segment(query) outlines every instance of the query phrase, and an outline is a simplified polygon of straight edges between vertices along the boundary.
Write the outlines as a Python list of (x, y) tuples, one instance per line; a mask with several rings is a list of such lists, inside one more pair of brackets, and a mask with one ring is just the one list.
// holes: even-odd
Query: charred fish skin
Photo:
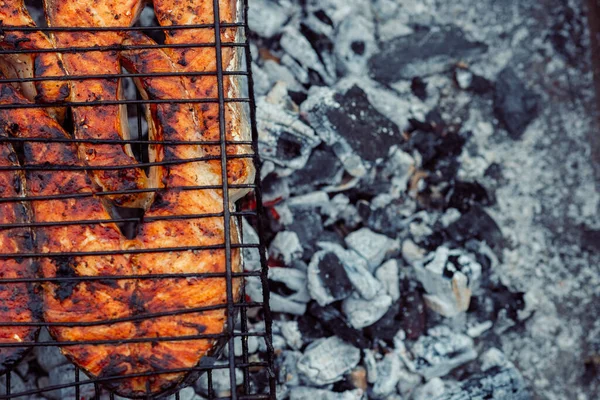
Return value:
[[(61, 55), (56, 52), (34, 52), (37, 50), (44, 50), (53, 49), (54, 45), (48, 37), (40, 31), (1, 30), (0, 35), (0, 47), (6, 50), (33, 50), (33, 53), (24, 53), (5, 55), (1, 63), (5, 75), (15, 78), (26, 78), (65, 77), (65, 72)], [(21, 82), (21, 90), (30, 101), (47, 104), (62, 104), (66, 102), (70, 95), (69, 83), (64, 81), (40, 80), (33, 82)], [(22, 0), (0, 1), (0, 27), (35, 27), (35, 23), (29, 14)], [(64, 120), (66, 109), (61, 107), (47, 109), (49, 113), (60, 121)]]
[[(81, 51), (64, 53), (63, 59), (67, 73), (73, 76), (86, 76), (109, 75), (102, 79), (75, 79), (70, 81), (71, 89), (70, 101), (79, 103), (115, 101), (122, 100), (122, 82), (118, 76), (121, 72), (117, 50), (106, 49), (97, 51), (87, 51), (94, 47), (118, 47), (123, 39), (123, 33), (117, 28), (131, 26), (136, 20), (143, 6), (143, 0), (99, 0), (95, 1), (83, 0), (44, 0), (49, 27), (89, 27), (116, 28), (108, 31), (77, 31), (73, 32), (59, 31), (53, 33), (53, 39), (59, 48), (81, 48)], [(129, 144), (102, 144), (86, 142), (79, 145), (80, 157), (90, 166), (130, 166), (130, 168), (114, 170), (96, 170), (92, 175), (94, 183), (104, 191), (126, 192), (155, 186), (155, 182), (149, 182), (144, 170), (136, 166), (137, 162)], [(126, 105), (79, 106), (73, 108), (74, 134), (77, 139), (118, 141), (130, 139), (127, 117)], [(126, 193), (107, 196), (116, 206), (138, 208), (147, 208), (153, 196), (148, 192), (142, 193)]]
[[(113, 223), (58, 226), (37, 229), (36, 251), (41, 253), (104, 251), (115, 252), (109, 256), (48, 257), (40, 259), (40, 268), (44, 277), (106, 276), (102, 281), (44, 283), (43, 288), (45, 320), (52, 323), (98, 323), (92, 326), (53, 327), (50, 331), (58, 342), (70, 341), (148, 339), (143, 342), (91, 345), (65, 346), (60, 349), (68, 358), (92, 377), (113, 378), (106, 386), (123, 397), (144, 397), (172, 392), (188, 381), (190, 373), (169, 371), (191, 371), (206, 355), (215, 351), (217, 340), (204, 338), (187, 340), (161, 341), (161, 337), (193, 336), (222, 333), (226, 328), (227, 285), (224, 277), (204, 278), (163, 278), (159, 280), (110, 279), (111, 275), (178, 273), (225, 273), (225, 249), (161, 252), (166, 247), (221, 246), (225, 233), (223, 217), (166, 220), (162, 217), (223, 212), (223, 194), (217, 190), (184, 190), (186, 186), (202, 185), (209, 172), (202, 169), (206, 162), (191, 163), (186, 161), (197, 155), (195, 147), (183, 145), (167, 147), (157, 154), (157, 160), (173, 161), (159, 174), (164, 187), (148, 211), (137, 238), (130, 240), (125, 239)], [(40, 222), (74, 221), (111, 219), (98, 198), (90, 197), (33, 202), (33, 221)], [(84, 171), (32, 171), (27, 174), (27, 196), (82, 193), (94, 191), (91, 182)], [(24, 138), (42, 137), (50, 139), (67, 137), (65, 131), (41, 109), (0, 110), (0, 119), (12, 122), (11, 135)], [(28, 167), (40, 166), (43, 160), (55, 165), (82, 166), (74, 145), (49, 141), (45, 143), (27, 142), (23, 150)], [(199, 133), (194, 129), (179, 129), (179, 119), (190, 115), (189, 105), (168, 103), (155, 109), (153, 116), (165, 140), (196, 140)], [(0, 104), (27, 104), (26, 100), (11, 86), (0, 84)], [(147, 82), (147, 92), (159, 97), (180, 96), (172, 87), (160, 87), (160, 81)], [(233, 272), (241, 271), (240, 249), (234, 249), (230, 256)], [(157, 253), (137, 254), (122, 254), (129, 249), (157, 249)], [(231, 289), (238, 294), (240, 281), (236, 278)], [(127, 374), (154, 374), (141, 377), (127, 377)], [(156, 312), (173, 314), (156, 317)], [(237, 235), (233, 234), (232, 243), (237, 243)], [(236, 233), (233, 223), (229, 229)]]
[[(166, 44), (191, 45), (183, 48), (166, 48), (165, 51), (171, 58), (177, 70), (185, 72), (212, 72), (217, 71), (216, 47), (200, 47), (193, 44), (215, 42), (215, 31), (213, 27), (206, 28), (165, 29)], [(213, 24), (215, 13), (213, 0), (153, 0), (153, 6), (160, 26)], [(227, 102), (224, 110), (226, 139), (229, 142), (251, 140), (250, 124), (244, 124), (242, 120), (247, 117), (240, 103)], [(218, 102), (196, 103), (195, 107), (203, 133), (203, 140), (219, 142), (221, 138), (219, 117), (220, 111)], [(184, 77), (183, 82), (192, 99), (219, 98), (217, 75), (203, 75), (195, 77)], [(227, 163), (228, 184), (250, 184), (254, 181), (255, 169), (251, 158), (230, 158)], [(219, 0), (219, 15), (221, 23), (232, 23), (237, 21), (241, 11), (241, 2), (237, 0)], [(221, 50), (223, 72), (241, 70), (241, 60), (239, 48), (224, 45)], [(241, 84), (239, 76), (229, 75), (223, 78), (223, 89), (225, 98), (239, 98)], [(222, 43), (231, 43), (240, 39), (242, 31), (235, 27), (221, 28), (220, 38)], [(227, 155), (252, 155), (251, 145), (227, 145)], [(230, 195), (232, 201), (236, 201), (248, 193), (249, 189), (232, 188)], [(207, 145), (202, 148), (207, 155), (220, 156), (221, 148), (217, 145)], [(221, 176), (221, 160), (214, 160), (209, 163), (216, 174)]]
[[(34, 264), (32, 258), (17, 257), (0, 260), (0, 374), (7, 372), (27, 353), (30, 347), (3, 347), (1, 343), (10, 343), (35, 342), (39, 331), (39, 327), (31, 326), (4, 326), (3, 323), (28, 323), (41, 321), (41, 306), (37, 287), (32, 283), (7, 283), (2, 281), (8, 279), (31, 279), (36, 277)], [(21, 227), (0, 229), (0, 254), (14, 254), (31, 253), (33, 249), (33, 239), (29, 229)], [(23, 197), (25, 188), (23, 175), (21, 171), (2, 170), (0, 174), (0, 196), (4, 198)], [(0, 202), (0, 224), (6, 225), (27, 223), (29, 219), (29, 211), (23, 202), (14, 202)], [(0, 167), (13, 167), (19, 165), (16, 155), (10, 143), (0, 141)], [(0, 139), (6, 138), (6, 131), (10, 128), (5, 121), (0, 121)]]

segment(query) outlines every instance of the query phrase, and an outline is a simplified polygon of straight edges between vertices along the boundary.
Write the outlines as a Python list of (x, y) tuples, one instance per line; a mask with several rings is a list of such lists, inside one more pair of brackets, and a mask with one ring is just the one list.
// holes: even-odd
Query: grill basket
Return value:
[[(260, 181), (256, 123), (247, 17), (247, 0), (243, 1), (238, 22), (219, 21), (219, 0), (213, 0), (214, 23), (201, 25), (143, 26), (136, 25), (126, 28), (93, 28), (83, 27), (61, 28), (0, 26), (1, 33), (40, 31), (48, 35), (58, 31), (104, 32), (113, 30), (138, 31), (151, 36), (168, 30), (199, 29), (211, 29), (215, 33), (227, 28), (235, 28), (238, 32), (236, 42), (222, 43), (221, 35), (215, 34), (213, 43), (197, 43), (185, 45), (189, 47), (213, 47), (217, 54), (216, 71), (207, 71), (140, 74), (125, 72), (118, 75), (113, 74), (79, 77), (71, 76), (19, 78), (1, 78), (0, 82), (15, 85), (46, 80), (61, 81), (80, 79), (114, 79), (118, 77), (127, 80), (138, 78), (178, 76), (189, 77), (207, 75), (216, 76), (218, 83), (218, 98), (193, 98), (162, 100), (144, 100), (138, 91), (137, 98), (116, 101), (66, 102), (65, 107), (123, 105), (137, 114), (137, 139), (133, 133), (130, 139), (110, 142), (87, 139), (64, 139), (68, 143), (130, 144), (136, 150), (139, 161), (134, 167), (146, 168), (168, 164), (164, 162), (151, 162), (143, 159), (147, 147), (155, 144), (172, 145), (184, 144), (148, 140), (144, 119), (144, 106), (153, 103), (218, 103), (220, 140), (191, 143), (221, 148), (218, 156), (197, 158), (192, 161), (220, 159), (222, 171), (222, 184), (218, 187), (207, 186), (189, 188), (195, 190), (222, 190), (224, 205), (222, 213), (201, 215), (175, 215), (172, 219), (205, 218), (223, 218), (225, 233), (222, 244), (206, 248), (225, 251), (225, 273), (219, 273), (101, 276), (103, 280), (133, 279), (137, 280), (186, 278), (226, 280), (227, 303), (222, 305), (226, 312), (227, 324), (223, 334), (201, 334), (176, 338), (138, 338), (131, 341), (140, 342), (209, 339), (217, 339), (229, 349), (225, 356), (219, 358), (217, 353), (189, 371), (206, 375), (207, 398), (256, 399), (275, 399), (275, 378), (273, 372), (273, 349), (271, 345), (271, 321), (266, 263), (261, 222), (263, 214)], [(127, 378), (133, 375), (104, 376), (100, 378), (91, 378), (76, 367), (68, 383), (16, 391), (14, 375), (19, 367), (18, 362), (0, 378), (4, 383), (5, 391), (0, 391), (0, 399), (19, 399), (36, 398), (50, 392), (73, 388), (74, 399), (88, 398), (113, 399), (118, 397), (107, 389), (106, 382)], [(225, 115), (227, 103), (239, 103), (248, 117), (242, 120), (252, 137), (251, 141), (233, 142), (226, 140)], [(237, 158), (251, 158), (257, 170), (253, 184), (235, 185), (228, 183), (227, 172), (228, 161)], [(158, 44), (153, 46), (133, 46), (42, 49), (33, 50), (0, 49), (0, 58), (24, 53), (51, 52), (123, 51), (135, 49), (181, 47), (177, 45)], [(0, 278), (0, 287), (5, 288), (24, 283), (33, 287), (46, 282), (58, 282), (65, 279), (73, 283), (98, 280), (98, 276), (76, 276), (64, 278), (44, 278), (38, 276), (30, 278)], [(260, 254), (260, 269), (237, 271), (232, 270), (231, 250), (237, 248), (241, 252), (251, 251)], [(242, 284), (240, 301), (235, 301), (232, 287), (234, 278), (259, 280), (262, 287), (262, 301), (251, 301)], [(38, 260), (42, 257), (98, 256), (99, 252), (59, 253), (40, 253), (0, 253), (0, 261), (28, 258)], [(83, 220), (70, 222), (1, 224), (0, 230), (23, 228), (34, 230), (39, 226), (84, 225), (103, 224), (102, 220)], [(241, 233), (243, 223), (251, 223), (258, 233), (259, 243), (247, 243), (247, 238), (242, 237), (240, 243), (233, 240), (229, 231), (230, 221), (236, 222)], [(75, 344), (42, 339), (18, 343), (0, 342), (0, 350), (14, 348), (55, 347)], [(221, 60), (222, 50), (227, 47), (234, 48), (242, 57), (241, 70), (224, 70)], [(228, 97), (223, 83), (227, 76), (237, 76), (243, 84), (244, 97)], [(228, 370), (231, 391), (225, 398), (214, 385), (213, 374), (222, 369)], [(228, 192), (233, 189), (250, 189), (251, 193), (243, 200), (244, 207), (238, 204), (233, 212), (228, 205)], [(0, 330), (18, 326), (35, 326), (44, 329), (54, 324), (45, 321), (25, 323), (5, 320), (0, 322)], [(56, 104), (38, 102), (34, 104), (0, 104), (0, 109), (39, 108), (56, 107)], [(227, 155), (227, 148), (236, 145), (247, 145), (253, 150), (251, 154)], [(62, 197), (104, 196), (118, 194), (140, 193), (138, 189), (116, 193), (105, 192), (83, 193)], [(17, 149), (30, 139), (0, 136), (0, 144), (9, 143)], [(184, 252), (206, 249), (181, 246), (183, 247), (151, 249), (148, 252)], [(142, 217), (123, 214), (112, 221), (121, 224), (139, 223)], [(258, 356), (249, 353), (249, 340), (253, 335), (261, 344)], [(0, 197), (0, 203), (31, 202), (31, 198)], [(124, 343), (122, 339), (80, 342), (91, 345)], [(144, 250), (106, 251), (103, 255), (144, 253)], [(54, 170), (61, 170), (69, 168), (50, 164), (35, 168)], [(0, 171), (25, 171), (31, 168), (18, 167), (1, 167)], [(160, 312), (160, 316), (176, 315), (191, 311), (185, 310)], [(157, 318), (159, 314), (137, 315), (135, 319)], [(159, 369), (147, 374), (152, 375), (178, 371)], [(158, 193), (163, 189), (143, 189), (144, 193)], [(50, 200), (52, 196), (36, 197), (35, 201)], [(179, 399), (179, 392), (165, 397)], [(75, 323), (71, 326), (86, 326), (86, 323)], [(252, 330), (253, 324), (263, 328)], [(259, 320), (264, 320), (264, 324), (254, 324)], [(204, 310), (196, 307), (195, 312)]]

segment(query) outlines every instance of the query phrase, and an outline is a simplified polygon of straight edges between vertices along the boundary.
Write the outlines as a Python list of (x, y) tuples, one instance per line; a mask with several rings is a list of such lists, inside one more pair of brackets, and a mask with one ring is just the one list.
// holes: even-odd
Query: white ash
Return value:
[(375, 26), (374, 22), (362, 15), (357, 14), (350, 15), (340, 23), (336, 33), (334, 52), (338, 61), (338, 69), (342, 75), (350, 74), (355, 75), (365, 75), (367, 72), (367, 63), (370, 57), (379, 49), (375, 37)]
[[(57, 367), (51, 370), (48, 377), (42, 377), (38, 383), (40, 389), (52, 386), (69, 384), (75, 381), (75, 367), (70, 364), (66, 364)], [(43, 392), (43, 396), (52, 400), (59, 400), (71, 398), (75, 398), (75, 387), (72, 386), (55, 390)], [(93, 398), (95, 395), (94, 385), (90, 384), (79, 386), (81, 398)]]
[(430, 400), (434, 398), (438, 398), (443, 397), (446, 391), (444, 383), (440, 378), (433, 378), (424, 385), (415, 390), (413, 398), (415, 400)]
[(377, 363), (375, 355), (375, 352), (369, 349), (366, 349), (363, 354), (363, 364), (365, 365), (367, 374), (367, 379), (369, 383), (374, 384), (378, 379), (378, 374)]
[(300, 350), (304, 344), (302, 335), (299, 330), (297, 321), (279, 321), (278, 323), (281, 334), (287, 342), (289, 348), (296, 350)]
[[(221, 368), (212, 370), (212, 387), (216, 396), (220, 397), (229, 395), (231, 391), (230, 372), (229, 368)], [(203, 374), (195, 384), (196, 391), (203, 395), (208, 395), (208, 378), (207, 374)], [(236, 368), (235, 371), (236, 383), (241, 384), (243, 381), (243, 374), (241, 370)], [(224, 366), (228, 364), (220, 364)]]
[(302, 255), (303, 249), (297, 234), (292, 231), (282, 231), (277, 234), (269, 247), (269, 252), (271, 256), (281, 261), (288, 266), (294, 261), (299, 259)]
[(385, 289), (387, 293), (391, 298), (393, 302), (397, 301), (400, 297), (400, 274), (398, 262), (395, 258), (387, 261), (377, 268), (375, 272), (375, 277), (381, 282)]
[(343, 301), (342, 308), (350, 323), (354, 328), (361, 329), (373, 324), (383, 317), (390, 307), (392, 303), (392, 298), (384, 291), (386, 290), (382, 288), (372, 299), (368, 300), (362, 298), (357, 294), (355, 294)]
[(287, 299), (295, 302), (304, 303), (308, 303), (311, 298), (307, 288), (307, 275), (305, 271), (295, 268), (269, 268), (269, 279), (276, 282), (280, 282), (286, 285), (287, 288), (291, 289), (294, 293), (287, 296)]
[(445, 326), (441, 325), (429, 330), (427, 336), (420, 337), (410, 349), (412, 357), (408, 364), (408, 368), (421, 375), (426, 379), (430, 379), (436, 377), (443, 377), (455, 368), (475, 359), (477, 356), (474, 346), (473, 340), (469, 337), (458, 332), (454, 332)]
[(374, 232), (367, 228), (362, 228), (346, 236), (345, 240), (348, 247), (362, 256), (368, 262), (370, 271), (372, 271), (381, 264), (385, 257), (399, 249), (399, 243), (396, 241), (386, 236)]
[[(68, 363), (69, 362), (65, 356), (61, 352), (58, 346), (48, 345), (50, 346), (35, 346), (33, 349), (37, 362), (44, 371), (49, 372), (57, 367)], [(38, 337), (38, 341), (42, 343), (47, 342), (54, 342), (46, 328), (42, 328)]]
[(286, 22), (291, 16), (293, 11), (291, 2), (287, 0), (253, 0), (252, 5), (249, 9), (248, 18), (248, 23), (251, 30), (262, 37), (269, 38), (280, 32)]
[(465, 252), (458, 250), (451, 250), (442, 246), (437, 249), (435, 254), (419, 263), (414, 264), (417, 278), (423, 285), (427, 293), (425, 297), (426, 303), (430, 308), (446, 317), (452, 317), (468, 309), (473, 290), (478, 287), (481, 270), (481, 265)]
[(289, 68), (283, 65), (272, 60), (266, 60), (262, 65), (262, 70), (266, 75), (269, 82), (269, 89), (278, 82), (282, 81), (285, 82), (289, 90), (300, 92), (304, 91), (303, 87), (294, 74)]
[(297, 368), (297, 364), (298, 360), (302, 357), (302, 353), (298, 351), (294, 351), (284, 350), (280, 354), (276, 361), (278, 369), (278, 382), (285, 385), (287, 387), (298, 386), (301, 384), (300, 375)]
[(386, 396), (390, 395), (396, 391), (396, 387), (400, 379), (400, 371), (402, 368), (402, 363), (398, 355), (394, 352), (390, 352), (384, 356), (384, 357), (377, 365), (377, 380), (374, 385), (372, 390), (374, 398), (386, 398)]
[(299, 360), (297, 365), (298, 369), (309, 381), (318, 386), (336, 382), (342, 379), (344, 374), (348, 372), (357, 365), (360, 360), (360, 350), (349, 344), (334, 336), (314, 342), (306, 348), (304, 354)]
[(330, 400), (361, 400), (364, 398), (364, 394), (362, 390), (358, 389), (342, 392), (334, 392), (326, 390), (302, 386), (298, 387), (295, 387), (290, 390), (289, 397), (290, 400), (313, 400), (317, 399)]
[[(261, 264), (260, 251), (258, 248), (250, 247), (245, 247), (242, 251), (243, 255), (244, 269), (247, 271), (257, 271), (261, 269)], [(256, 244), (260, 243), (259, 237), (257, 233), (249, 222), (244, 218), (242, 218), (242, 230), (243, 240), (244, 244)]]
[(288, 25), (284, 30), (280, 40), (280, 44), (285, 51), (305, 68), (309, 68), (319, 73), (322, 78), (326, 83), (330, 84), (334, 83), (335, 72), (327, 69), (320, 61), (319, 56), (315, 51), (308, 40), (298, 30)]

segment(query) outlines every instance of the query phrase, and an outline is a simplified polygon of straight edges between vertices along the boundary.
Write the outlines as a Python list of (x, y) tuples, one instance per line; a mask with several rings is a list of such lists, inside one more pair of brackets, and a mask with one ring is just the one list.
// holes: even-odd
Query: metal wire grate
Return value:
[[(213, 339), (228, 344), (229, 351), (224, 364), (202, 363), (193, 368), (177, 369), (155, 369), (148, 372), (110, 375), (90, 378), (77, 367), (71, 382), (18, 392), (11, 390), (13, 372), (9, 369), (4, 376), (6, 391), (0, 394), (0, 399), (25, 398), (67, 388), (74, 388), (75, 398), (81, 399), (83, 386), (93, 386), (94, 398), (116, 398), (104, 385), (112, 381), (154, 375), (183, 372), (207, 373), (208, 398), (255, 399), (275, 399), (275, 379), (272, 368), (274, 356), (271, 344), (271, 320), (263, 235), (260, 217), (263, 213), (257, 141), (257, 134), (250, 51), (248, 39), (247, 0), (243, 1), (242, 22), (221, 22), (219, 15), (219, 0), (213, 0), (214, 23), (201, 25), (139, 26), (121, 28), (79, 27), (22, 27), (0, 26), (0, 35), (9, 32), (84, 32), (131, 31), (136, 32), (169, 31), (191, 29), (212, 29), (214, 33), (214, 43), (167, 44), (124, 46), (99, 46), (40, 49), (0, 49), (0, 58), (22, 54), (57, 52), (61, 54), (106, 51), (206, 47), (214, 48), (216, 52), (216, 71), (134, 73), (7, 78), (0, 79), (0, 84), (18, 84), (51, 81), (130, 79), (164, 77), (184, 77), (217, 76), (218, 98), (187, 98), (163, 100), (143, 100), (138, 93), (137, 98), (112, 101), (64, 102), (60, 106), (69, 107), (123, 105), (137, 108), (137, 138), (117, 140), (62, 138), (53, 139), (0, 136), (0, 144), (9, 143), (17, 148), (25, 143), (48, 142), (75, 144), (130, 145), (144, 155), (144, 149), (152, 145), (174, 146), (197, 145), (219, 147), (220, 154), (173, 161), (141, 161), (135, 164), (103, 166), (41, 164), (0, 166), (0, 174), (6, 171), (76, 171), (119, 170), (131, 168), (143, 168), (215, 160), (220, 160), (222, 184), (189, 186), (170, 188), (185, 191), (220, 190), (223, 198), (223, 212), (213, 213), (143, 217), (143, 222), (214, 218), (223, 218), (224, 235), (222, 243), (204, 246), (186, 246), (99, 251), (47, 252), (38, 250), (0, 254), (0, 263), (11, 260), (70, 257), (107, 256), (155, 253), (170, 253), (209, 250), (225, 250), (225, 272), (138, 274), (90, 276), (43, 277), (39, 276), (10, 278), (0, 277), (0, 288), (5, 289), (11, 285), (24, 284), (35, 287), (44, 283), (84, 282), (128, 280), (146, 281), (150, 280), (191, 278), (201, 280), (226, 279), (227, 300), (225, 304), (141, 314), (107, 320), (81, 322), (17, 321), (0, 321), (0, 330), (12, 327), (89, 327), (129, 321), (139, 322), (148, 319), (221, 309), (226, 310), (226, 330), (219, 334), (208, 334), (99, 340), (0, 342), (0, 349), (90, 345), (112, 345), (128, 343), (191, 341), (201, 339)], [(143, 123), (144, 105), (161, 103), (218, 103), (220, 140), (182, 141), (154, 140), (144, 138)], [(29, 203), (65, 199), (105, 198), (109, 196), (145, 193), (160, 193), (165, 188), (143, 188), (137, 189), (86, 192), (37, 196), (0, 196), (0, 205), (8, 203)], [(244, 141), (231, 141), (226, 138), (226, 107), (227, 103), (239, 103), (247, 107), (252, 140)], [(57, 227), (111, 223), (140, 223), (140, 217), (121, 216), (110, 219), (83, 219), (75, 221), (0, 223), (0, 231), (19, 228), (34, 230), (45, 227)], [(255, 182), (251, 184), (230, 184), (227, 175), (228, 161), (237, 158), (251, 158), (256, 168)], [(232, 269), (232, 252), (236, 249), (259, 249), (261, 270), (236, 272)], [(242, 283), (240, 300), (236, 301), (232, 288), (234, 278), (251, 278), (261, 280), (263, 293), (262, 302), (250, 301)], [(230, 221), (236, 221), (241, 231), (242, 217), (255, 223), (260, 243), (236, 243), (231, 238)], [(245, 69), (234, 71), (224, 70), (222, 60), (222, 48), (230, 47), (245, 52)], [(223, 80), (228, 76), (237, 76), (246, 81), (248, 97), (226, 97)], [(253, 193), (250, 202), (254, 206), (243, 210), (238, 206), (234, 212), (229, 209), (231, 189), (250, 189)], [(213, 372), (221, 369), (229, 370), (230, 395), (222, 398), (214, 386)], [(266, 351), (261, 354), (263, 362), (249, 354), (248, 341), (253, 335), (264, 341)], [(225, 27), (243, 31), (243, 42), (223, 43), (219, 34)], [(37, 102), (33, 104), (0, 104), (0, 110), (57, 107), (56, 103)], [(255, 316), (258, 311), (264, 320), (264, 330), (254, 331), (250, 329), (250, 309)], [(252, 154), (227, 155), (228, 147), (242, 145), (251, 146)], [(234, 354), (234, 340), (241, 337), (241, 356)], [(236, 377), (236, 370), (241, 370), (242, 383)], [(252, 383), (257, 379), (261, 381), (260, 387)], [(179, 393), (174, 393), (171, 398), (179, 399)]]

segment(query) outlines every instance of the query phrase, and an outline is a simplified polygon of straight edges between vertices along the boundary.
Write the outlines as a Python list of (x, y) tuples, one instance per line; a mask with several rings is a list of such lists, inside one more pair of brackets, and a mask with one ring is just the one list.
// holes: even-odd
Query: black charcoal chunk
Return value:
[(513, 139), (519, 139), (523, 134), (530, 123), (536, 118), (538, 109), (538, 96), (531, 90), (527, 88), (524, 82), (520, 79), (512, 68), (508, 67), (499, 74), (495, 85), (494, 110), (495, 115), (508, 132)]
[(486, 44), (469, 40), (461, 29), (453, 25), (447, 25), (430, 29), (422, 28), (417, 30), (411, 35), (398, 37), (384, 43), (382, 51), (374, 55), (369, 61), (370, 71), (375, 80), (388, 84), (404, 79), (411, 79), (417, 76), (426, 76), (447, 71), (458, 61), (478, 56), (488, 51)]
[(484, 242), (490, 246), (499, 256), (504, 246), (504, 238), (502, 232), (497, 224), (494, 220), (483, 208), (478, 205), (473, 205), (467, 213), (461, 215), (459, 219), (451, 224), (446, 228), (446, 232), (449, 237), (458, 244), (462, 244), (471, 239), (476, 239)]
[(312, 126), (323, 141), (332, 147), (335, 153), (349, 173), (354, 176), (364, 176), (369, 165), (375, 161), (387, 157), (388, 151), (392, 146), (400, 144), (403, 140), (398, 126), (386, 116), (376, 109), (363, 89), (356, 85), (353, 85), (346, 90), (337, 92), (327, 88), (316, 88), (312, 89), (306, 102), (302, 103), (302, 109)]
[(354, 287), (347, 274), (343, 263), (335, 253), (331, 252), (320, 251), (314, 255), (308, 268), (308, 288), (312, 298), (322, 306), (344, 299), (352, 294)]
[(332, 150), (326, 147), (324, 148), (318, 148), (313, 151), (303, 169), (299, 170), (289, 177), (289, 183), (293, 192), (299, 194), (307, 193), (323, 186), (336, 185), (340, 183), (343, 173), (343, 166)]
[(310, 314), (321, 322), (323, 328), (327, 331), (338, 336), (344, 340), (360, 348), (366, 348), (370, 346), (370, 341), (364, 335), (361, 330), (355, 329), (352, 327), (342, 313), (332, 305), (326, 307), (322, 307), (315, 303), (311, 303), (307, 309)]

